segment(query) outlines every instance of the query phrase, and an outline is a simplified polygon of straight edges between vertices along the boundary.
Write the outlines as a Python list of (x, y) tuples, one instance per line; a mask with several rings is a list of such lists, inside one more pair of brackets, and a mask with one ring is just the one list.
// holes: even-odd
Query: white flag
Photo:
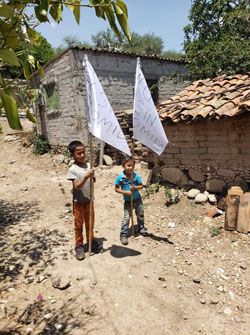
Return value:
[(140, 67), (140, 61), (138, 58), (136, 71), (135, 92), (134, 100), (133, 119), (133, 135), (135, 139), (136, 139), (146, 146), (159, 155), (163, 152), (168, 142), (167, 138), (155, 106), (145, 79)]
[(85, 57), (85, 61), (83, 62), (85, 78), (87, 94), (88, 114), (88, 122), (89, 130), (94, 136), (98, 138), (119, 150), (131, 156), (131, 153), (124, 135), (115, 115), (105, 94), (97, 76), (86, 56)]

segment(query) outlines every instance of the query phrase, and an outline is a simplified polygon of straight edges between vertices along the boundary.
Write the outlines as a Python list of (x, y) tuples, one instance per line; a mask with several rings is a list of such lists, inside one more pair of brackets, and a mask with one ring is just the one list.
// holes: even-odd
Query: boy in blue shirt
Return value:
[[(118, 175), (115, 181), (115, 191), (118, 193), (123, 194), (124, 202), (124, 216), (121, 224), (120, 239), (123, 245), (128, 245), (128, 239), (129, 221), (132, 214), (131, 211), (131, 196), (133, 196), (133, 207), (135, 211), (137, 218), (137, 222), (140, 234), (142, 235), (146, 235), (148, 234), (147, 230), (144, 225), (144, 210), (141, 195), (139, 191), (143, 188), (142, 179), (138, 174), (134, 172), (135, 163), (133, 159), (129, 158), (124, 161), (123, 165), (124, 171)], [(132, 185), (131, 184), (131, 179), (133, 180)]]

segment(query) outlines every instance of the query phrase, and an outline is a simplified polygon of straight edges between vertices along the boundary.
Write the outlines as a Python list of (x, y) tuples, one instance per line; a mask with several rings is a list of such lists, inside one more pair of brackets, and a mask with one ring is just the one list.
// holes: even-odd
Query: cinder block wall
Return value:
[[(59, 94), (59, 110), (55, 112), (49, 112), (45, 105), (44, 125), (49, 142), (53, 145), (66, 145), (72, 140), (79, 139), (87, 143), (87, 128), (86, 115), (87, 101), (83, 68), (82, 62), (86, 53), (88, 58), (97, 74), (100, 81), (114, 111), (121, 115), (121, 111), (133, 108), (135, 74), (137, 58), (133, 56), (92, 51), (86, 51), (75, 48), (68, 51), (44, 67), (46, 77), (40, 81), (41, 87), (53, 81), (56, 81)], [(185, 73), (185, 69), (182, 63), (170, 61), (144, 58), (142, 56), (141, 61), (142, 69), (147, 80), (148, 79), (159, 80), (159, 101), (163, 100), (183, 89), (188, 84), (187, 82), (171, 80), (169, 76), (177, 74), (181, 75)], [(41, 126), (41, 118), (37, 109), (38, 127), (39, 132), (42, 133)]]
[[(41, 79), (41, 87), (51, 82), (55, 82), (58, 89), (59, 97), (59, 111), (49, 112), (45, 105), (45, 123), (48, 141), (53, 145), (68, 145), (69, 141), (78, 139), (82, 140), (86, 140), (87, 136), (86, 125), (86, 116), (82, 113), (80, 113), (79, 102), (79, 93), (77, 90), (77, 77), (75, 69), (75, 58), (73, 52), (69, 51), (57, 59), (50, 63), (45, 68), (46, 77)], [(36, 109), (36, 113), (38, 120), (38, 129), (39, 133), (42, 133), (41, 124), (41, 119), (39, 116), (39, 109), (37, 105)]]
[[(85, 102), (86, 100), (86, 94), (83, 73), (82, 62), (86, 53), (88, 58), (96, 73), (100, 81), (114, 111), (119, 111), (133, 108), (135, 76), (137, 58), (134, 56), (104, 53), (102, 54), (90, 51), (86, 52), (82, 50), (75, 49), (74, 51), (76, 62), (76, 66), (78, 70), (79, 81), (78, 82), (83, 84), (83, 92)], [(185, 73), (185, 69), (182, 63), (163, 60), (151, 59), (141, 57), (141, 65), (146, 79), (150, 79), (159, 80), (159, 100), (161, 101), (176, 93), (186, 86), (187, 86), (187, 82), (171, 80), (172, 79), (167, 78), (163, 80), (163, 76), (170, 76), (176, 73), (182, 75)]]
[(241, 176), (250, 184), (250, 114), (248, 113), (237, 119), (233, 117), (221, 120), (210, 120), (196, 121), (186, 124), (179, 122), (175, 124), (164, 125), (167, 136), (170, 142), (162, 155), (158, 156), (149, 151), (143, 155), (148, 155), (146, 159), (150, 162), (157, 166), (174, 167), (178, 168), (187, 173), (190, 168), (198, 169), (207, 178), (218, 178), (224, 180), (229, 186), (236, 176)]

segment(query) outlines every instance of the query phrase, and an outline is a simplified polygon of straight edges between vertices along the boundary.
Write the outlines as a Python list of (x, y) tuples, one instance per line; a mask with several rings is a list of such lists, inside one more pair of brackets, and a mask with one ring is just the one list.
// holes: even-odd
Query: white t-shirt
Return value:
[[(84, 184), (81, 189), (82, 190), (77, 190), (73, 187), (72, 193), (73, 195), (73, 202), (82, 203), (89, 202), (90, 200), (90, 177)], [(84, 168), (74, 164), (69, 168), (67, 175), (67, 179), (70, 180), (79, 180), (83, 178), (86, 173), (86, 172), (90, 170), (90, 164), (86, 162), (86, 167)]]

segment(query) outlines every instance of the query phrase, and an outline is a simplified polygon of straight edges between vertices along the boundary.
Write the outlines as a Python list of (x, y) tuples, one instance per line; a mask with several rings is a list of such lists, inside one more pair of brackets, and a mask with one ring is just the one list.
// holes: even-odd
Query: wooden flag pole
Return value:
[[(131, 233), (133, 237), (134, 235), (134, 224), (133, 209), (134, 205), (133, 207), (133, 189), (132, 192), (130, 203), (131, 217), (132, 230)], [(132, 139), (132, 149), (131, 151), (133, 163), (134, 163), (134, 152), (135, 142), (133, 137)], [(131, 175), (131, 181), (130, 179), (131, 185), (132, 187), (133, 185), (133, 171)]]
[[(90, 180), (90, 205), (89, 224), (89, 242), (88, 247), (89, 245), (88, 252), (90, 257), (91, 253), (92, 245), (92, 241), (93, 233), (92, 235), (93, 225), (93, 218), (94, 212), (93, 214), (94, 203), (93, 196), (94, 184), (93, 177), (91, 177)], [(93, 167), (93, 146), (92, 135), (89, 131), (89, 142), (90, 160), (90, 169), (94, 168)]]

